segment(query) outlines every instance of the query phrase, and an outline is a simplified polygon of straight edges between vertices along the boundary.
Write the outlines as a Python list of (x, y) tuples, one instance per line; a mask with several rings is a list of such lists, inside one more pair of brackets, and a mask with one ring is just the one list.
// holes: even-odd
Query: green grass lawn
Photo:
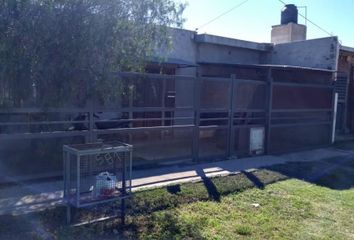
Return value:
[[(263, 190), (255, 188), (247, 190), (241, 193), (233, 193), (221, 198), (221, 202), (209, 201), (186, 204), (167, 210), (157, 211), (150, 215), (135, 219), (135, 224), (140, 227), (137, 235), (142, 239), (235, 239), (240, 238), (265, 239), (354, 239), (354, 189), (343, 191), (337, 191), (307, 183), (299, 180), (290, 179), (266, 186)], [(260, 207), (252, 206), (256, 202)]]
[[(354, 239), (354, 168), (351, 167), (353, 158), (338, 165), (336, 158), (325, 162), (297, 163), (274, 166), (270, 168), (223, 177), (214, 178), (195, 183), (190, 183), (143, 191), (136, 193), (129, 204), (129, 211), (126, 228), (120, 228), (119, 220), (113, 220), (81, 227), (71, 228), (64, 226), (65, 209), (60, 207), (37, 214), (25, 216), (0, 218), (0, 239), (22, 239), (15, 236), (31, 236), (35, 239), (42, 239), (44, 235), (59, 239), (127, 239), (257, 239)], [(91, 217), (91, 213), (87, 211), (80, 211), (75, 215), (82, 220), (86, 220)], [(317, 173), (326, 168), (331, 170), (321, 174)], [(21, 232), (21, 226), (28, 226)], [(33, 222), (37, 226), (34, 231)]]

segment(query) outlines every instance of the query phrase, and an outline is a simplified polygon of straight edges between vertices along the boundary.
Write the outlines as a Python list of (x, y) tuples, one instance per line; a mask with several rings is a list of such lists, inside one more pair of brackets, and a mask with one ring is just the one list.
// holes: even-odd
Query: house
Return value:
[[(60, 175), (62, 171), (62, 144), (117, 140), (134, 144), (134, 167), (141, 168), (181, 164), (185, 165), (205, 161), (293, 151), (330, 145), (334, 140), (336, 122), (343, 125), (337, 125), (337, 129), (351, 129), (354, 122), (353, 118), (346, 109), (350, 110), (350, 94), (343, 95), (343, 84), (338, 86), (339, 81), (344, 82), (344, 86), (351, 86), (353, 81), (353, 49), (341, 46), (337, 37), (306, 40), (306, 27), (297, 23), (297, 16), (285, 14), (280, 25), (272, 26), (272, 43), (260, 43), (222, 37), (181, 29), (170, 29), (173, 42), (172, 50), (156, 49), (155, 55), (146, 65), (146, 74), (130, 73), (116, 73), (122, 82), (123, 93), (119, 101), (108, 106), (90, 105), (84, 108), (50, 109), (44, 115), (41, 109), (24, 109), (0, 110), (0, 118), (2, 113), (18, 117), (36, 115), (40, 122), (27, 122), (24, 128), (16, 127), (14, 132), (0, 132), (0, 172), (5, 181), (13, 177), (27, 179)], [(65, 125), (84, 124), (85, 128), (66, 131)], [(121, 116), (114, 119), (97, 119), (98, 112), (101, 116)], [(98, 124), (115, 127), (118, 122), (125, 123), (120, 127), (98, 128)], [(79, 113), (86, 118), (73, 121), (73, 117)], [(335, 86), (338, 92), (338, 109), (336, 102)], [(353, 90), (344, 90), (346, 94)], [(26, 130), (29, 125), (32, 132)], [(340, 114), (336, 116), (336, 108)]]
[[(334, 84), (338, 76), (337, 72), (339, 56), (342, 51), (337, 37), (330, 37), (310, 40), (306, 40), (306, 26), (297, 23), (297, 18), (287, 17), (287, 22), (282, 17), (282, 24), (273, 26), (271, 34), (272, 43), (259, 43), (228, 38), (195, 32), (182, 29), (171, 29), (174, 44), (172, 52), (165, 52), (161, 49), (156, 51), (156, 56), (165, 56), (161, 61), (153, 63), (155, 71), (160, 67), (160, 71), (172, 75), (177, 79), (186, 76), (195, 79), (201, 78), (197, 84), (198, 91), (200, 95), (199, 103), (200, 111), (196, 113), (174, 111), (175, 116), (193, 118), (193, 113), (197, 115), (196, 123), (204, 128), (199, 130), (199, 137), (201, 142), (209, 142), (203, 151), (203, 144), (198, 144), (199, 158), (208, 150), (221, 153), (225, 156), (240, 156), (256, 154), (283, 152), (330, 144), (334, 141), (334, 128), (335, 120), (334, 103), (335, 99)], [(179, 102), (193, 102), (194, 95), (193, 91), (189, 92), (186, 88), (193, 88), (182, 81), (175, 81), (174, 96), (174, 108), (179, 108)], [(251, 149), (258, 144), (259, 149)], [(230, 137), (221, 138), (226, 135)]]

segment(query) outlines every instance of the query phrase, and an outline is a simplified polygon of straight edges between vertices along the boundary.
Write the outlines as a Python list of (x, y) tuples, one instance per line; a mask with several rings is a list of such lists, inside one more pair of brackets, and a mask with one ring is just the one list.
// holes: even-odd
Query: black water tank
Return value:
[(281, 24), (287, 24), (291, 22), (297, 24), (298, 22), (298, 11), (297, 7), (293, 4), (288, 4), (282, 9), (281, 16)]

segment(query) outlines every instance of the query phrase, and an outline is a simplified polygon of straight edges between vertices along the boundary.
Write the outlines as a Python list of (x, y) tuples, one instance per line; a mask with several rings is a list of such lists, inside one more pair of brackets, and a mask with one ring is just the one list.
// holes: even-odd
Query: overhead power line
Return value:
[(250, 0), (244, 0), (244, 1), (234, 6), (228, 10), (222, 13), (216, 17), (212, 19), (204, 24), (197, 28), (196, 27), (196, 31), (202, 28), (203, 28), (213, 22), (225, 15), (238, 8), (245, 4), (245, 3), (249, 1)]
[[(298, 13), (300, 17), (301, 16), (302, 17), (307, 21), (316, 27), (330, 36), (333, 36), (333, 34), (323, 28), (309, 19), (307, 17), (300, 13)], [(280, 2), (285, 5), (287, 5), (284, 1), (280, 0), (277, 0)]]

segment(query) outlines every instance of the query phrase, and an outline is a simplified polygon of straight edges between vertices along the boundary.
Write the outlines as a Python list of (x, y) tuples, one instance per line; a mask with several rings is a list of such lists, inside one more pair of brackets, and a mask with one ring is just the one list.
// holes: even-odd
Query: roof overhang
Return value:
[(196, 34), (194, 37), (194, 41), (198, 43), (203, 43), (219, 45), (241, 48), (259, 51), (269, 51), (273, 48), (273, 44), (267, 43), (260, 43), (242, 40), (229, 38), (218, 36), (206, 34)]
[(202, 62), (198, 62), (199, 65), (210, 65), (219, 66), (234, 67), (253, 68), (271, 68), (275, 69), (294, 70), (300, 70), (317, 71), (333, 73), (337, 71), (319, 68), (314, 68), (298, 66), (288, 65), (284, 65), (264, 64), (236, 64), (222, 63)]
[(340, 46), (340, 50), (345, 53), (350, 55), (354, 55), (354, 48), (345, 46)]
[(161, 66), (169, 66), (179, 68), (195, 67), (199, 66), (194, 63), (182, 59), (176, 58), (168, 58), (153, 57), (149, 59), (148, 63), (153, 64), (155, 64)]

